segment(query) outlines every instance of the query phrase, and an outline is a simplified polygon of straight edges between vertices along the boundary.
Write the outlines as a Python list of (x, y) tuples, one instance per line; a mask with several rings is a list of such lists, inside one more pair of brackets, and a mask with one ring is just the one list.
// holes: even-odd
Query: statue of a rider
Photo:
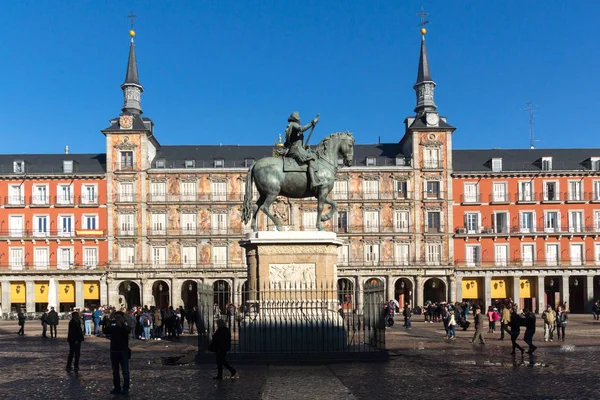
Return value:
[(299, 112), (295, 111), (290, 116), (288, 119), (288, 124), (286, 128), (285, 135), (286, 140), (284, 145), (288, 150), (286, 157), (293, 157), (300, 165), (304, 164), (308, 164), (308, 172), (311, 189), (322, 186), (322, 185), (315, 173), (314, 165), (316, 158), (315, 153), (304, 144), (304, 132), (315, 127), (319, 119), (319, 115), (308, 124), (303, 126), (301, 125)]

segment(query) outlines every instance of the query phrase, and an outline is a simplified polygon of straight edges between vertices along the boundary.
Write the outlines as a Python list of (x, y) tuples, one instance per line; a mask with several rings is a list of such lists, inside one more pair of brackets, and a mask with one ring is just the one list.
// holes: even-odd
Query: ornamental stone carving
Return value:
[(275, 245), (276, 246), (261, 246), (258, 250), (260, 256), (261, 254), (268, 255), (275, 255), (280, 254), (284, 255), (303, 254), (337, 254), (337, 246), (325, 245), (297, 246), (293, 246), (283, 245), (279, 246)]

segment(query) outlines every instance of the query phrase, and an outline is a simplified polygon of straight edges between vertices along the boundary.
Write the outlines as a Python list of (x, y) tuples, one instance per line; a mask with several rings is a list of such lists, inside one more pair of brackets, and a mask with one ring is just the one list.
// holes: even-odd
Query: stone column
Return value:
[(183, 305), (183, 301), (181, 293), (181, 289), (182, 281), (176, 278), (171, 278), (170, 283), (167, 279), (169, 285), (170, 303), (174, 308)]
[(514, 275), (512, 279), (512, 284), (513, 282), (512, 289), (512, 298), (514, 303), (520, 306), (520, 275)]
[(83, 311), (84, 305), (84, 286), (83, 281), (78, 280), (76, 281), (75, 282), (75, 307), (80, 309), (80, 311)]
[(49, 304), (49, 307), (55, 306), (55, 311), (59, 312), (60, 310), (60, 282), (58, 278), (55, 281), (56, 302), (57, 303), (53, 305)]
[(364, 285), (363, 278), (362, 276), (358, 276), (356, 277), (357, 289), (357, 303), (356, 308), (359, 315), (363, 314), (364, 292)]
[(537, 278), (537, 308), (536, 313), (542, 313), (545, 309), (545, 284), (544, 286), (545, 280), (545, 275), (538, 275)]
[(234, 276), (231, 281), (231, 285), (232, 303), (238, 307), (240, 302), (240, 297), (239, 292), (240, 288), (238, 288), (238, 278), (237, 280)]
[(113, 304), (115, 303), (109, 303), (108, 296), (108, 291), (107, 280), (104, 276), (100, 278), (99, 282), (100, 300), (100, 304), (102, 305)]
[(456, 302), (456, 280), (454, 275), (450, 275), (448, 279), (449, 297), (448, 303), (452, 304)]
[(562, 275), (561, 290), (561, 304), (563, 304), (567, 301), (567, 308), (566, 312), (570, 309), (569, 299), (570, 295), (569, 280), (570, 275)]
[(591, 312), (594, 302), (594, 286), (593, 288), (594, 280), (594, 276), (589, 274), (586, 278), (586, 294), (587, 292), (586, 298), (587, 308), (586, 312)]
[(487, 312), (487, 308), (491, 305), (492, 298), (491, 295), (491, 275), (487, 274), (484, 277), (484, 306), (482, 310), (482, 312)]
[(454, 302), (458, 302), (462, 301), (462, 286), (463, 276), (461, 275), (453, 275), (455, 276), (450, 279), (454, 278), (455, 296)]
[(386, 301), (392, 299), (394, 299), (395, 289), (393, 278), (394, 277), (390, 275), (386, 277), (387, 281), (387, 296)]
[(35, 312), (35, 282), (31, 280), (26, 280), (25, 284), (26, 296), (26, 312)]
[[(140, 292), (141, 301), (142, 305), (153, 306), (155, 305), (154, 300), (152, 294), (152, 284), (149, 280), (145, 279), (142, 279), (141, 284), (141, 294)], [(135, 282), (139, 284), (141, 282)]]
[(423, 277), (419, 275), (420, 276), (416, 276), (415, 295), (415, 303), (412, 307), (422, 307), (423, 305), (423, 295), (424, 297), (423, 288)]
[(1, 281), (2, 294), (2, 298), (0, 299), (2, 308), (0, 318), (4, 318), (11, 310), (11, 292), (10, 281), (6, 280)]

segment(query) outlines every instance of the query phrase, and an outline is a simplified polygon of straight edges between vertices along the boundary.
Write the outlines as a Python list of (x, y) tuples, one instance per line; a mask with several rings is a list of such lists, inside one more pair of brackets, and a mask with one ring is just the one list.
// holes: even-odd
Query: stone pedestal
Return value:
[(285, 352), (340, 351), (348, 345), (348, 336), (338, 309), (336, 264), (338, 255), (337, 248), (343, 244), (332, 232), (293, 231), (291, 232), (251, 232), (240, 244), (246, 251), (249, 289), (244, 306), (244, 319), (240, 321), (239, 340), (241, 351), (272, 352)]

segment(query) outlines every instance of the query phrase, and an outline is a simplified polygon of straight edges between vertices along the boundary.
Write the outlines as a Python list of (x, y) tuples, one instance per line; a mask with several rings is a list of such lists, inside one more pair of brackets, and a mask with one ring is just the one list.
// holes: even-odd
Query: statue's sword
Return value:
[[(309, 134), (305, 143), (304, 148), (306, 149), (308, 148), (308, 144), (311, 137), (313, 133), (314, 129), (316, 126), (316, 124), (312, 126)], [(319, 115), (318, 113), (316, 118), (317, 120), (320, 116), (320, 113)]]

